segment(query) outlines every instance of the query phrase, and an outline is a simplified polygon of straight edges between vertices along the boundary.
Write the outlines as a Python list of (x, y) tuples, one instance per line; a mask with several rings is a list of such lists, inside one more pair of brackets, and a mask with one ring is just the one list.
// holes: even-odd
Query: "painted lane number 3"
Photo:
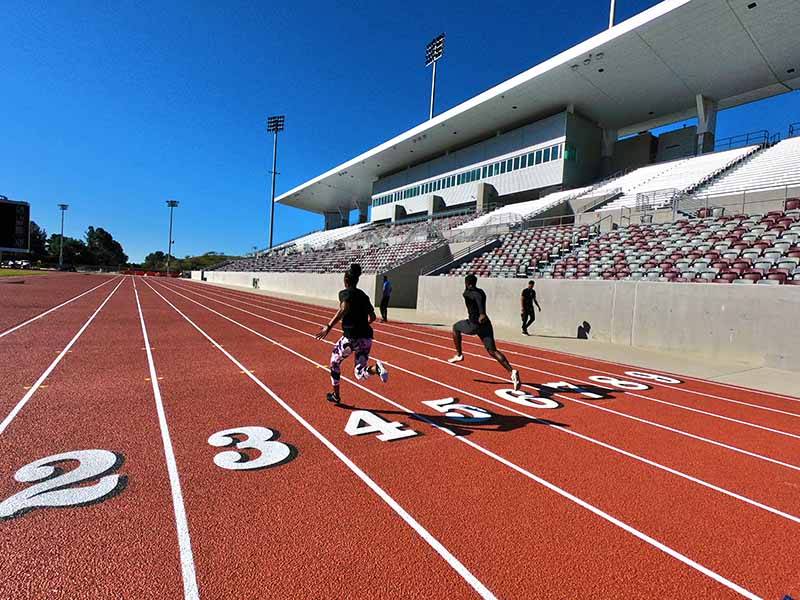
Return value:
[[(36, 508), (82, 506), (103, 501), (118, 493), (127, 484), (127, 477), (109, 473), (121, 467), (122, 458), (113, 452), (100, 449), (92, 449), (67, 452), (42, 458), (22, 467), (13, 476), (18, 482), (34, 484), (4, 500), (0, 505), (0, 520), (20, 516)], [(68, 463), (78, 463), (74, 468), (67, 470)], [(94, 484), (78, 486), (95, 480)]]
[[(255, 426), (245, 426), (217, 432), (208, 438), (208, 444), (218, 448), (235, 447), (234, 449), (218, 453), (214, 457), (214, 463), (221, 468), (229, 470), (248, 470), (261, 469), (281, 465), (293, 459), (297, 453), (293, 446), (281, 442), (275, 441), (279, 436), (278, 432), (265, 427)], [(245, 450), (256, 450), (258, 455), (254, 457)]]

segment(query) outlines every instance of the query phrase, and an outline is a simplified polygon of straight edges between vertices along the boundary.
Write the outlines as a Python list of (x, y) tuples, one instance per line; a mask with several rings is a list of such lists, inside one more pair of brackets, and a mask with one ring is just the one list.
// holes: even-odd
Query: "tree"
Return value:
[[(81, 240), (65, 236), (63, 242), (63, 260), (64, 264), (79, 265), (91, 263), (90, 256), (85, 243)], [(59, 259), (59, 253), (61, 245), (61, 236), (58, 234), (52, 234), (48, 241), (48, 262), (57, 263)]]
[(89, 226), (86, 235), (86, 247), (88, 251), (88, 257), (92, 264), (103, 266), (114, 266), (126, 264), (128, 259), (120, 243), (113, 239), (112, 235), (102, 228), (96, 228)]
[(33, 261), (40, 261), (47, 258), (47, 234), (45, 230), (41, 228), (32, 220), (30, 223), (30, 259)]
[(151, 270), (165, 270), (166, 266), (166, 261), (167, 255), (161, 251), (157, 251), (147, 255), (142, 265), (144, 269)]

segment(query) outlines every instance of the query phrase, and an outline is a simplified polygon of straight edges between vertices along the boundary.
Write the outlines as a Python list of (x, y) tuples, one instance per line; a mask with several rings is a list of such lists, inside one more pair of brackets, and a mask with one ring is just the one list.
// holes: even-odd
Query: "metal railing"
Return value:
[[(774, 203), (781, 200), (785, 206), (786, 200), (796, 196), (790, 195), (790, 190), (797, 190), (793, 194), (800, 195), (800, 182), (793, 184), (788, 184), (781, 186), (764, 186), (749, 188), (736, 192), (730, 192), (714, 194), (696, 195), (689, 195), (676, 197), (673, 203), (673, 217), (677, 217), (678, 213), (688, 216), (695, 216), (701, 209), (710, 210), (721, 207), (734, 208), (744, 214), (748, 205), (767, 203)], [(765, 192), (775, 192), (774, 198), (747, 201), (747, 194), (760, 194)], [(732, 202), (741, 194), (741, 202)]]
[(769, 131), (765, 130), (758, 130), (742, 134), (740, 134), (717, 140), (714, 147), (714, 152), (753, 145), (761, 145), (768, 144), (770, 139)]

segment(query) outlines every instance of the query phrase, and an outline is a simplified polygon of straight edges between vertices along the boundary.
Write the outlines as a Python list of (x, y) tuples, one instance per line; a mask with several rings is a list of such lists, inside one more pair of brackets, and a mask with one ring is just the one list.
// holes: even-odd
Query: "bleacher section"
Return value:
[(696, 191), (698, 195), (720, 195), (741, 192), (745, 190), (779, 188), (786, 186), (800, 186), (800, 137), (794, 137), (779, 142), (773, 146), (760, 152), (747, 161), (723, 175), (708, 185), (703, 187)]
[(273, 247), (272, 251), (281, 250), (288, 250), (310, 248), (322, 248), (333, 242), (347, 238), (356, 234), (364, 228), (369, 226), (369, 223), (363, 223), (327, 230), (317, 231)]
[(525, 277), (532, 276), (536, 270), (568, 253), (577, 245), (587, 243), (591, 235), (590, 226), (576, 228), (570, 225), (537, 228), (509, 233), (501, 237), (502, 244), (485, 254), (462, 264), (450, 270), (447, 275), (464, 275), (471, 273), (486, 277)]
[(507, 205), (490, 212), (481, 215), (459, 226), (458, 229), (466, 229), (506, 223), (512, 224), (530, 218), (562, 203), (578, 197), (591, 190), (591, 186), (582, 188), (570, 189), (552, 193), (539, 199)]
[(617, 180), (607, 183), (607, 189), (620, 188), (623, 194), (598, 210), (605, 211), (623, 208), (635, 208), (640, 194), (646, 196), (647, 207), (651, 209), (660, 208), (669, 204), (674, 196), (686, 193), (742, 161), (758, 150), (758, 146), (748, 146), (743, 148), (707, 154), (696, 157), (682, 159), (641, 168)]
[(713, 283), (752, 283), (800, 285), (800, 209), (785, 212), (776, 211), (763, 215), (724, 217), (677, 221), (673, 223), (646, 225), (633, 225), (603, 234), (544, 270), (543, 276), (562, 279), (616, 279)]
[(395, 224), (379, 224), (366, 228), (362, 225), (348, 227), (350, 234), (329, 239), (325, 246), (302, 251), (297, 239), (295, 245), (258, 256), (249, 257), (219, 265), (211, 270), (235, 272), (309, 272), (313, 273), (344, 272), (352, 262), (360, 263), (364, 273), (382, 273), (418, 256), (431, 251), (445, 243), (440, 234), (442, 230), (450, 229), (472, 218), (472, 214), (458, 214), (435, 219)]

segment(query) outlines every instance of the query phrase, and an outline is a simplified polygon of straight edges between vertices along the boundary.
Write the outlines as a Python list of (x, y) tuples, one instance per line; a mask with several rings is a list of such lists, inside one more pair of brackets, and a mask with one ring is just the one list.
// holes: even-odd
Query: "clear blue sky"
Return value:
[[(213, 250), (239, 254), (266, 245), (271, 141), (264, 132), (266, 115), (286, 113), (286, 129), (279, 141), (278, 194), (423, 121), (427, 117), (430, 71), (423, 66), (425, 44), (442, 30), (447, 32), (446, 52), (437, 80), (437, 113), (454, 105), (605, 29), (608, 6), (606, 0), (562, 0), (489, 3), (474, 0), (346, 3), (297, 0), (292, 2), (122, 1), (110, 3), (81, 0), (38, 2), (9, 0), (3, 4), (4, 27), (0, 42), (0, 194), (32, 203), (32, 217), (50, 233), (58, 231), (58, 202), (70, 203), (65, 234), (79, 238), (90, 224), (106, 228), (121, 242), (132, 260), (140, 261), (150, 251), (167, 249), (167, 198), (181, 201), (176, 213), (175, 255), (182, 256)], [(717, 137), (758, 129), (785, 130), (787, 122), (800, 120), (800, 104), (796, 93), (720, 114)], [(276, 208), (276, 242), (322, 227), (322, 217), (280, 206)], [(658, 3), (653, 0), (617, 0), (619, 21)]]

